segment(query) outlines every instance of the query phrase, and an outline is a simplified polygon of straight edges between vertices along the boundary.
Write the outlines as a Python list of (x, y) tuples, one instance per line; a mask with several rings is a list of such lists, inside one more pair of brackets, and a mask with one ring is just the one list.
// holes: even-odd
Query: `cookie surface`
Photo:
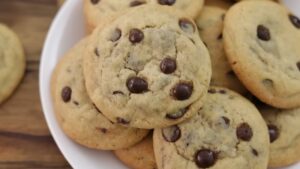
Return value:
[(14, 32), (4, 25), (0, 23), (0, 104), (11, 95), (20, 82), (23, 76), (25, 69), (25, 60), (24, 51), (21, 43), (18, 37)]
[(129, 167), (132, 169), (157, 169), (157, 167), (154, 155), (153, 144), (152, 134), (149, 134), (148, 137), (139, 143), (129, 148), (117, 150), (114, 151), (115, 155), (124, 163)]
[(229, 61), (235, 73), (249, 91), (262, 101), (275, 107), (282, 108), (291, 108), (300, 106), (300, 49), (298, 44), (300, 40), (300, 19), (288, 12), (286, 8), (276, 3), (269, 1), (247, 1), (238, 3), (231, 8), (226, 15), (223, 34), (225, 46), (225, 50)]
[(187, 16), (188, 16), (193, 18), (197, 16), (201, 9), (204, 3), (204, 0), (196, 0), (198, 1), (192, 0), (121, 0), (123, 1), (117, 0), (84, 0), (84, 11), (87, 22), (88, 28), (90, 31), (92, 30), (98, 25), (103, 23), (103, 21), (111, 20), (120, 16), (125, 12), (137, 6), (150, 4), (151, 5), (155, 4), (165, 6), (173, 7), (177, 9), (181, 10), (187, 14)]
[(205, 6), (202, 11), (200, 15), (196, 18), (196, 23), (199, 29), (200, 36), (203, 41), (206, 45), (209, 51), (211, 59), (212, 65), (212, 73), (211, 86), (220, 86), (228, 88), (238, 92), (242, 94), (246, 93), (246, 90), (239, 80), (238, 80), (229, 64), (224, 50), (223, 37), (222, 33), (223, 29), (223, 21), (225, 16), (226, 10), (217, 7)]
[(154, 150), (157, 163), (159, 169), (181, 169), (185, 168), (192, 169), (206, 168), (213, 169), (222, 169), (226, 168), (237, 169), (267, 169), (269, 150), (269, 138), (267, 128), (262, 117), (254, 105), (241, 96), (233, 92), (223, 88), (211, 88), (203, 108), (199, 110), (198, 114), (189, 120), (178, 125), (161, 129), (154, 130)]
[[(140, 128), (154, 128), (167, 126), (181, 122), (195, 114), (197, 109), (202, 106), (203, 99), (206, 94), (211, 76), (211, 65), (208, 51), (200, 39), (194, 22), (181, 15), (177, 16), (173, 14), (160, 10), (155, 6), (140, 6), (123, 16), (100, 31), (94, 31), (91, 42), (87, 51), (84, 61), (84, 72), (86, 79), (86, 84), (89, 95), (94, 102), (111, 121), (125, 125)], [(140, 13), (148, 13), (148, 15), (140, 15)]]
[(52, 79), (51, 87), (55, 111), (58, 121), (66, 134), (75, 141), (87, 147), (98, 149), (111, 150), (123, 148), (131, 146), (143, 139), (147, 135), (148, 131), (139, 129), (127, 128), (114, 124), (105, 118), (99, 110), (94, 105), (87, 95), (84, 83), (84, 79), (81, 65), (82, 61), (83, 51), (86, 47), (88, 39), (85, 39), (79, 43), (64, 56), (59, 63), (54, 72)]
[(299, 152), (300, 154), (300, 136), (299, 138), (300, 132), (300, 108), (293, 109), (287, 110), (281, 110), (269, 107), (264, 108), (260, 110), (268, 126), (271, 144), (270, 149), (270, 156), (269, 167), (275, 168), (278, 167), (282, 167), (287, 166), (300, 161)]

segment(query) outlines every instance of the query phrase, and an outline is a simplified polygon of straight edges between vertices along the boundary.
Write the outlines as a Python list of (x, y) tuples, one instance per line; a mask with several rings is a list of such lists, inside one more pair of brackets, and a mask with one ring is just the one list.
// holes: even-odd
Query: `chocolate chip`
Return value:
[(185, 32), (190, 33), (194, 33), (195, 29), (195, 27), (193, 23), (188, 19), (182, 18), (184, 19), (180, 19), (179, 21), (179, 25), (181, 29)]
[(158, 0), (158, 3), (162, 5), (169, 5), (169, 6), (173, 5), (176, 1), (177, 0)]
[(300, 60), (298, 63), (297, 61), (297, 65), (299, 72), (300, 70)]
[(94, 51), (95, 55), (99, 57), (100, 56), (99, 52), (97, 48), (95, 48)]
[(223, 34), (222, 33), (216, 38), (219, 40), (223, 39)]
[(256, 156), (258, 156), (258, 154), (257, 150), (252, 148), (252, 154)]
[(193, 90), (193, 88), (192, 84), (188, 83), (180, 83), (176, 85), (171, 91), (171, 95), (178, 100), (185, 100), (189, 99), (192, 94)]
[(72, 90), (70, 87), (64, 87), (61, 92), (61, 96), (64, 102), (69, 102), (71, 100)]
[(271, 39), (271, 35), (269, 29), (266, 27), (262, 25), (258, 25), (257, 30), (257, 37), (262, 40), (265, 41), (269, 41)]
[(218, 92), (214, 89), (210, 89), (209, 88), (208, 93), (212, 94), (216, 94), (214, 93)]
[(187, 108), (180, 109), (180, 110), (174, 113), (168, 114), (167, 113), (166, 118), (171, 119), (175, 119), (173, 120), (178, 119), (184, 116), (188, 110), (188, 106)]
[(160, 64), (160, 68), (162, 72), (166, 74), (170, 74), (174, 72), (175, 71), (177, 67), (176, 60), (170, 58), (166, 58), (162, 60)]
[(129, 6), (132, 7), (133, 7), (145, 4), (147, 2), (137, 1), (132, 1)]
[(209, 168), (213, 166), (216, 162), (217, 158), (217, 154), (214, 152), (208, 149), (203, 149), (196, 152), (195, 157), (195, 163), (196, 163), (198, 167), (203, 168)]
[(219, 93), (222, 94), (226, 94), (227, 93), (226, 90), (221, 89), (220, 91), (219, 89)]
[(174, 126), (172, 126), (162, 129), (162, 135), (164, 139), (168, 142), (175, 142), (180, 139), (181, 135), (181, 131), (179, 127), (176, 125)]
[(118, 117), (117, 118), (116, 117), (117, 123), (121, 124), (125, 124), (126, 125), (130, 123), (130, 122), (122, 118)]
[(123, 95), (125, 94), (121, 91), (113, 91), (113, 95)]
[(240, 124), (236, 131), (236, 134), (238, 138), (244, 141), (250, 141), (253, 135), (252, 128), (248, 125), (250, 124), (245, 123), (241, 123), (243, 124)]
[(279, 131), (277, 127), (278, 126), (273, 125), (269, 124), (271, 125), (268, 125), (268, 129), (270, 140), (271, 144), (272, 143), (277, 139), (278, 139), (279, 135)]
[(109, 39), (113, 42), (114, 42), (120, 39), (122, 35), (122, 31), (118, 28), (116, 28), (113, 32), (111, 38)]
[(130, 42), (134, 43), (138, 43), (140, 42), (144, 39), (144, 35), (142, 31), (138, 29), (134, 28), (135, 29), (131, 29), (129, 34), (129, 38)]
[(222, 118), (224, 121), (226, 125), (230, 125), (230, 119), (224, 116), (222, 116)]
[(91, 3), (93, 4), (97, 4), (101, 1), (99, 0), (91, 0)]
[(97, 127), (96, 129), (100, 131), (105, 134), (106, 132), (107, 134), (107, 129), (105, 128)]
[(290, 20), (292, 23), (296, 28), (300, 29), (300, 19), (299, 18), (295, 16), (290, 14), (289, 16)]
[(147, 81), (144, 80), (144, 79), (137, 77), (132, 77), (128, 79), (126, 85), (127, 83), (127, 86), (128, 90), (132, 93), (137, 93), (135, 94), (143, 93), (148, 91), (148, 85)]

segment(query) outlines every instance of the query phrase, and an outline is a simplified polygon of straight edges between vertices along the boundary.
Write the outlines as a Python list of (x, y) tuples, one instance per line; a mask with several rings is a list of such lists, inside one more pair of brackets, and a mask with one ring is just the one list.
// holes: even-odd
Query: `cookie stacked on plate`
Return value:
[(238, 2), (233, 6), (229, 3), (223, 7), (211, 6), (203, 6), (203, 1), (177, 0), (150, 0), (140, 1), (86, 0), (84, 6), (88, 32), (92, 32), (65, 55), (54, 70), (51, 87), (55, 111), (59, 122), (67, 135), (80, 144), (100, 150), (114, 150), (119, 159), (132, 168), (137, 169), (161, 169), (236, 168), (265, 169), (269, 166), (274, 167), (284, 166), (297, 162), (300, 145), (299, 135), (300, 113), (299, 85), (300, 81), (300, 49), (298, 44), (300, 40), (300, 20), (278, 3), (267, 1), (254, 1)]

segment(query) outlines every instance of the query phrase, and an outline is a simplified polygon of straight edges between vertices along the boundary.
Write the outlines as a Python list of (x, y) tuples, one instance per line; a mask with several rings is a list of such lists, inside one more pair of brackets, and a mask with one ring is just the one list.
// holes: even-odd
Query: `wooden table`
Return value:
[(39, 64), (43, 43), (50, 24), (54, 16), (57, 11), (56, 0), (0, 0), (0, 22), (7, 24), (20, 36), (26, 52), (27, 62), (27, 66), (26, 73), (22, 82), (11, 98), (0, 106), (0, 169), (14, 169), (23, 168), (30, 169), (34, 168), (39, 169), (62, 169), (71, 168), (59, 151), (50, 134), (44, 119), (40, 103), (38, 82)]

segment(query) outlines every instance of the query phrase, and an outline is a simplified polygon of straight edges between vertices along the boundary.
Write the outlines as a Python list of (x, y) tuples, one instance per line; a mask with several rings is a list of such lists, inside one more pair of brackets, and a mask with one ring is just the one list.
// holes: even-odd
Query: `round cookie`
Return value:
[(129, 148), (117, 150), (114, 151), (115, 155), (124, 163), (129, 167), (132, 169), (157, 169), (157, 167), (154, 155), (153, 144), (152, 134), (153, 133), (149, 134), (147, 138), (146, 138), (141, 142)]
[(269, 167), (274, 168), (287, 166), (300, 161), (300, 156), (299, 158), (300, 150), (300, 129), (299, 131), (300, 125), (300, 108), (298, 108), (287, 110), (281, 110), (274, 108), (269, 107), (265, 107), (260, 110), (268, 126), (271, 143), (270, 150), (270, 154)]
[(17, 35), (10, 29), (6, 26), (2, 24), (0, 24), (0, 104), (10, 96), (16, 88), (20, 82), (24, 74), (25, 70), (25, 57), (23, 48), (21, 43)]
[(91, 32), (96, 26), (103, 23), (103, 21), (109, 21), (120, 16), (125, 12), (137, 6), (149, 4), (154, 4), (173, 7), (177, 9), (181, 10), (187, 14), (187, 16), (194, 18), (198, 15), (204, 3), (204, 0), (148, 0), (95, 0), (84, 0), (84, 13), (86, 18), (88, 30)]
[(246, 89), (237, 78), (230, 65), (229, 64), (224, 50), (222, 33), (223, 29), (223, 20), (225, 16), (226, 10), (216, 7), (205, 6), (202, 11), (200, 15), (196, 18), (196, 23), (199, 29), (200, 36), (203, 41), (206, 45), (209, 51), (211, 59), (212, 65), (212, 73), (211, 86), (220, 86), (225, 87), (238, 92), (242, 94), (246, 94)]
[(154, 142), (154, 150), (157, 163), (159, 169), (197, 169), (201, 168), (218, 169), (230, 168), (231, 169), (267, 169), (269, 153), (269, 140), (268, 131), (263, 119), (254, 105), (241, 96), (231, 91), (224, 88), (214, 88), (210, 89), (204, 106), (199, 110), (197, 115), (187, 121), (177, 125), (161, 129), (155, 129), (153, 138)]
[(300, 40), (300, 19), (288, 12), (286, 8), (276, 3), (268, 1), (247, 1), (238, 3), (228, 10), (225, 18), (223, 35), (226, 53), (229, 61), (234, 71), (242, 82), (250, 92), (262, 101), (275, 107), (282, 108), (291, 108), (300, 106), (300, 49), (298, 44)]
[[(148, 5), (139, 7), (124, 15), (100, 31), (95, 30), (84, 60), (84, 72), (86, 79), (86, 84), (89, 96), (94, 102), (111, 121), (132, 127), (143, 128), (156, 128), (163, 127), (179, 123), (194, 115), (198, 109), (202, 106), (204, 97), (207, 93), (208, 86), (211, 76), (211, 65), (208, 51), (200, 39), (194, 22), (188, 19), (183, 15), (176, 16), (157, 7)], [(147, 15), (139, 15), (142, 13), (147, 13)]]
[(59, 123), (66, 134), (76, 142), (87, 147), (92, 148), (106, 150), (112, 150), (129, 147), (135, 144), (141, 140), (147, 135), (148, 131), (139, 129), (127, 128), (121, 126), (113, 123), (105, 118), (99, 109), (97, 109), (87, 95), (84, 84), (84, 80), (81, 63), (82, 64), (83, 51), (86, 47), (88, 39), (85, 39), (80, 42), (63, 57), (57, 66), (53, 74), (51, 84), (51, 91), (53, 98), (55, 112)]

